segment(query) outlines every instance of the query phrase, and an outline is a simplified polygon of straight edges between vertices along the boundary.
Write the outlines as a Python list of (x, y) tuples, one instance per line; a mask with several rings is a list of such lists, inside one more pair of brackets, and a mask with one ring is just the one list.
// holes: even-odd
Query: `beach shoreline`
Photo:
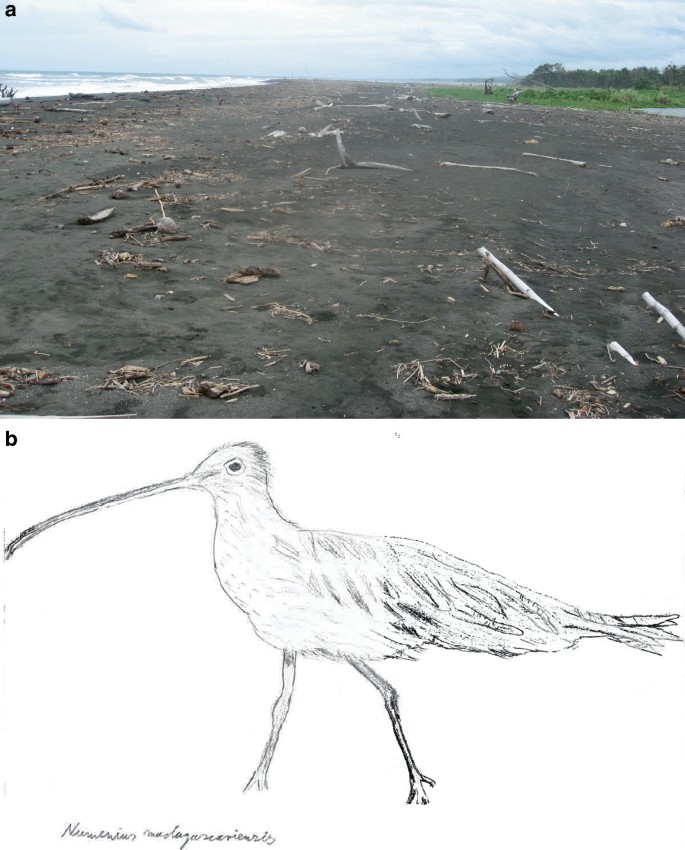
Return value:
[[(0, 109), (0, 133), (3, 137), (1, 207), (0, 415), (124, 415), (173, 418), (248, 417), (534, 417), (680, 417), (684, 408), (681, 339), (640, 299), (646, 290), (682, 319), (682, 225), (662, 226), (682, 215), (684, 161), (680, 119), (643, 114), (493, 105), (431, 97), (420, 84), (281, 79), (253, 86), (101, 95), (104, 101), (43, 97)], [(551, 318), (533, 301), (512, 295), (492, 271), (483, 281), (482, 245), (520, 276), (560, 315)], [(334, 135), (318, 135), (329, 123), (339, 130), (347, 152), (357, 162), (379, 162), (407, 169), (341, 168)], [(159, 196), (183, 239), (166, 241), (142, 227), (160, 216)], [(638, 366), (606, 351), (614, 339), (632, 354)], [(84, 226), (75, 222), (112, 206), (113, 216)], [(128, 364), (151, 370), (136, 380), (115, 372)], [(242, 273), (240, 269), (277, 270), (279, 275)]]

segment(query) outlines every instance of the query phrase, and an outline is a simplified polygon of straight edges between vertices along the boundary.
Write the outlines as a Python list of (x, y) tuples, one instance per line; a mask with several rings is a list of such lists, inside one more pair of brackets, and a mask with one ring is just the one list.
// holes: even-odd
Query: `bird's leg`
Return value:
[(410, 791), (407, 803), (427, 804), (429, 801), (425, 785), (432, 787), (436, 784), (433, 780), (423, 775), (417, 767), (410, 750), (402, 728), (399, 712), (399, 699), (396, 690), (382, 677), (364, 662), (357, 659), (349, 658), (350, 664), (368, 680), (380, 693), (392, 724), (394, 733), (406, 763), (409, 774), (410, 786)]
[(282, 690), (273, 707), (272, 714), (272, 726), (269, 738), (262, 754), (258, 767), (244, 789), (245, 791), (255, 788), (259, 790), (267, 789), (267, 775), (278, 741), (280, 732), (288, 713), (294, 687), (296, 666), (296, 652), (284, 650), (283, 655), (282, 680)]

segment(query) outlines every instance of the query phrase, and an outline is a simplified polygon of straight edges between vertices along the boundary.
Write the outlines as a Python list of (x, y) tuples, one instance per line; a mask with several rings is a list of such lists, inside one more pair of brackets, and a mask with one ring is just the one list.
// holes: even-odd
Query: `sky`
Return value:
[(173, 73), (355, 79), (408, 79), (486, 77), (528, 73), (542, 63), (562, 62), (568, 69), (685, 65), (685, 0), (463, 0), (210, 0), (16, 0), (16, 18), (0, 17), (0, 65), (7, 70), (29, 70)]

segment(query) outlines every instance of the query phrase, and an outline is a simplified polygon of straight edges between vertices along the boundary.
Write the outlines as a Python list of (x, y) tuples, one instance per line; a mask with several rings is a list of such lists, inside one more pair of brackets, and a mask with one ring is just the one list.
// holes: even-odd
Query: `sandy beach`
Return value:
[[(104, 415), (181, 418), (238, 417), (395, 417), (676, 418), (685, 412), (685, 354), (679, 336), (641, 300), (645, 290), (683, 320), (685, 157), (682, 118), (455, 101), (431, 97), (420, 85), (286, 80), (260, 86), (192, 92), (103, 95), (101, 100), (21, 100), (1, 110), (0, 212), (2, 274), (0, 320), (0, 413), (61, 416)], [(492, 270), (484, 279), (483, 245), (557, 311), (552, 317), (539, 303), (512, 293)], [(340, 167), (334, 128), (353, 161), (392, 164), (402, 169)], [(154, 227), (162, 209), (177, 225), (165, 234)], [(606, 350), (612, 340), (621, 344), (638, 365)]]

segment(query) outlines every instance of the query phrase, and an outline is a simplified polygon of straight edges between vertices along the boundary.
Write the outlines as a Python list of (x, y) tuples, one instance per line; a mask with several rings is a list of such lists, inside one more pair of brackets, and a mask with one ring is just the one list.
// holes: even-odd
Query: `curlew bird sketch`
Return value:
[(247, 615), (257, 636), (282, 653), (282, 686), (273, 708), (270, 733), (257, 767), (244, 789), (266, 789), (269, 769), (292, 699), (298, 657), (316, 657), (349, 664), (380, 693), (410, 777), (407, 803), (426, 804), (434, 781), (422, 772), (415, 761), (401, 725), (398, 693), (374, 668), (373, 663), (387, 659), (414, 659), (430, 645), (508, 658), (532, 652), (553, 652), (574, 647), (582, 638), (603, 638), (658, 655), (664, 641), (681, 639), (670, 630), (679, 615), (611, 615), (586, 611), (526, 588), (424, 542), (403, 538), (306, 529), (287, 519), (273, 502), (269, 489), (270, 472), (267, 454), (258, 443), (240, 442), (218, 447), (188, 475), (103, 498), (58, 514), (26, 529), (4, 547), (6, 560), (37, 535), (63, 521), (126, 501), (184, 488), (210, 493), (215, 511), (214, 563), (219, 582), (230, 599)]

